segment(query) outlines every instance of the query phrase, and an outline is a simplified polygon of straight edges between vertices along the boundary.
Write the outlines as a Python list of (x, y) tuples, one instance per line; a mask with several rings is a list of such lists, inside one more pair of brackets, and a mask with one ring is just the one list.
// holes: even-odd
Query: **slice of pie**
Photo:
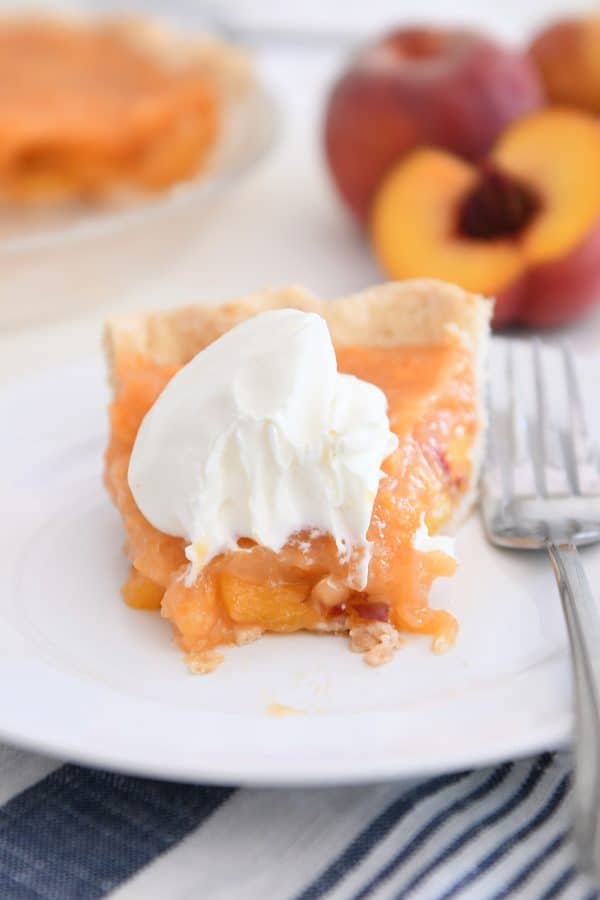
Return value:
[[(122, 591), (125, 602), (139, 609), (162, 609), (194, 671), (210, 671), (221, 661), (220, 646), (245, 643), (267, 632), (287, 633), (301, 630), (349, 633), (351, 646), (373, 666), (388, 661), (406, 632), (429, 634), (438, 653), (452, 644), (458, 624), (449, 612), (428, 607), (428, 596), (433, 579), (456, 571), (451, 539), (437, 532), (452, 533), (474, 500), (484, 434), (482, 391), (491, 302), (448, 284), (428, 279), (383, 285), (336, 301), (321, 301), (299, 288), (266, 291), (219, 307), (200, 306), (114, 318), (107, 323), (105, 343), (114, 396), (110, 409), (110, 439), (105, 458), (105, 484), (124, 522), (131, 573)], [(314, 448), (315, 409), (328, 389), (316, 343), (314, 360), (308, 361), (311, 343), (295, 356), (296, 333), (289, 332), (274, 370), (262, 350), (253, 357), (247, 348), (262, 321), (276, 345), (279, 318), (257, 316), (269, 310), (298, 310), (320, 316), (327, 324), (344, 389), (364, 398), (356, 407), (345, 401), (314, 457), (315, 472), (281, 443), (282, 428), (300, 446)], [(369, 503), (363, 545), (337, 535), (344, 495), (363, 513)], [(360, 471), (383, 434), (371, 429), (380, 412), (390, 429), (375, 468), (374, 490), (364, 488)], [(218, 465), (206, 466), (204, 493), (199, 490), (200, 464), (193, 462), (191, 480), (183, 475), (198, 444), (223, 447)], [(228, 390), (248, 413), (248, 421), (219, 444), (230, 421)], [(181, 524), (192, 509), (196, 521), (209, 521), (200, 540)], [(240, 334), (239, 352), (252, 360), (241, 383), (236, 373), (241, 364), (231, 350)], [(282, 415), (269, 412), (273, 392), (289, 398)], [(230, 525), (228, 542), (217, 535), (222, 523), (259, 521), (261, 527)], [(335, 481), (317, 481), (335, 456)], [(219, 368), (219, 359), (231, 360), (231, 385)], [(253, 476), (245, 481), (238, 471), (240, 458)], [(202, 392), (214, 393), (203, 406), (194, 404)], [(305, 381), (294, 382), (294, 367), (303, 368)], [(328, 520), (324, 506), (340, 502)], [(281, 534), (281, 522), (290, 521), (289, 533)], [(267, 410), (258, 426), (255, 410)], [(141, 511), (131, 487), (151, 519)], [(145, 495), (137, 482), (146, 477)], [(279, 538), (270, 536), (277, 521)]]
[(144, 193), (162, 190), (202, 170), (220, 132), (224, 108), (252, 84), (251, 66), (243, 53), (221, 42), (188, 36), (141, 18), (93, 18), (32, 15), (0, 17), (0, 122), (0, 197), (14, 204), (40, 205), (75, 199), (94, 200), (125, 193)]

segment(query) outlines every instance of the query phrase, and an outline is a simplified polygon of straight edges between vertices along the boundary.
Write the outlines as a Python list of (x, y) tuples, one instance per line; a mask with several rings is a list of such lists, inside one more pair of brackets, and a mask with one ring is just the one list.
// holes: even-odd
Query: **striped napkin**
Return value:
[(544, 754), (536, 758), (477, 771), (449, 774), (419, 782), (301, 790), (236, 788), (168, 783), (66, 765), (4, 746), (0, 750), (0, 896), (4, 900), (90, 900), (106, 896), (127, 900), (261, 900), (333, 898), (499, 898), (572, 898), (592, 900), (600, 895), (577, 869), (569, 831), (569, 760), (565, 754)]

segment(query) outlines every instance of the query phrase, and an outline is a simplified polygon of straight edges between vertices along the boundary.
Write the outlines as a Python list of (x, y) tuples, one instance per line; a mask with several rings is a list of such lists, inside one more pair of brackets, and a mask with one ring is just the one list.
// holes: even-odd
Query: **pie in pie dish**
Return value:
[[(473, 502), (484, 438), (482, 388), (492, 302), (440, 281), (419, 280), (383, 285), (337, 301), (321, 301), (298, 287), (263, 292), (219, 307), (198, 306), (112, 318), (106, 325), (105, 345), (113, 394), (110, 410), (110, 437), (105, 459), (105, 484), (125, 526), (131, 571), (122, 593), (130, 607), (159, 610), (170, 622), (193, 671), (208, 672), (220, 662), (222, 645), (247, 643), (266, 632), (339, 632), (349, 634), (350, 646), (374, 666), (389, 660), (407, 632), (431, 635), (433, 650), (441, 652), (453, 643), (458, 624), (450, 613), (427, 605), (433, 579), (454, 574), (456, 565), (450, 536)], [(317, 341), (332, 343), (334, 375), (325, 377), (326, 355), (318, 356)], [(364, 540), (338, 536), (343, 525), (361, 520)], [(262, 332), (275, 351), (273, 366), (262, 344), (254, 356), (248, 347)], [(331, 420), (319, 416), (339, 388), (343, 401)], [(232, 432), (229, 409), (245, 410)], [(304, 327), (314, 329), (304, 345), (298, 336)], [(201, 463), (198, 447), (204, 442), (209, 463)], [(325, 431), (315, 452), (314, 429)], [(274, 413), (273, 393), (285, 398)], [(295, 445), (281, 443), (283, 431)], [(207, 469), (202, 491), (200, 467)], [(217, 445), (223, 451), (215, 464)]]
[(96, 200), (116, 195), (159, 191), (193, 176), (203, 168), (221, 130), (224, 110), (252, 84), (251, 67), (243, 53), (221, 42), (182, 35), (142, 18), (112, 18), (100, 19), (33, 15), (0, 17), (0, 98), (0, 195), (5, 202), (22, 205), (51, 204), (75, 199)]

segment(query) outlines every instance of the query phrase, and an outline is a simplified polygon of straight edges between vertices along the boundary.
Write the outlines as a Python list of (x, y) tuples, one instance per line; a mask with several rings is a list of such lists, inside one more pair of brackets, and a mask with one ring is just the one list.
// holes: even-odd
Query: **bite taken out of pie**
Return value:
[(110, 438), (105, 457), (105, 484), (125, 526), (131, 571), (121, 593), (130, 607), (159, 610), (168, 619), (193, 671), (209, 672), (221, 661), (223, 645), (248, 643), (264, 633), (339, 632), (349, 635), (350, 646), (374, 666), (389, 660), (407, 632), (431, 635), (433, 651), (442, 652), (454, 642), (458, 623), (448, 611), (430, 608), (427, 600), (434, 578), (453, 575), (456, 566), (451, 535), (473, 502), (484, 441), (483, 384), (492, 302), (449, 284), (428, 279), (387, 284), (335, 301), (321, 301), (298, 287), (266, 291), (217, 307), (198, 306), (112, 318), (106, 325), (105, 344), (113, 394), (110, 410)]

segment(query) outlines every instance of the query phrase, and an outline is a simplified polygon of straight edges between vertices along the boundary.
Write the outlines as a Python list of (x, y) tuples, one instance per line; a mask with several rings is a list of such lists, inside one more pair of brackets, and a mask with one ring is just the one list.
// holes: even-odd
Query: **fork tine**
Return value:
[(534, 466), (540, 489), (543, 496), (548, 496), (548, 487), (546, 479), (546, 467), (550, 459), (550, 453), (548, 425), (547, 399), (542, 368), (540, 340), (536, 337), (533, 341), (532, 357), (534, 373), (536, 412), (534, 427), (537, 432), (537, 438), (539, 450), (541, 457), (541, 466), (537, 465), (534, 457)]
[(511, 478), (513, 494), (536, 494), (535, 472), (531, 465), (532, 461), (529, 449), (527, 430), (527, 422), (522, 393), (518, 386), (516, 359), (516, 345), (515, 341), (509, 341), (506, 359), (506, 376), (508, 385), (509, 415), (510, 427), (509, 431), (511, 458)]
[[(487, 534), (492, 542), (503, 547), (538, 549), (549, 546), (547, 542), (585, 544), (600, 540), (600, 450), (590, 441), (585, 444), (585, 455), (577, 461), (579, 484), (583, 486), (579, 496), (572, 487), (575, 462), (565, 435), (567, 394), (574, 401), (576, 418), (580, 413), (580, 398), (573, 371), (568, 373), (569, 359), (555, 371), (560, 350), (535, 341), (496, 339), (493, 346), (493, 364), (489, 382), (488, 405), (490, 418), (489, 451), (482, 473), (481, 509)], [(580, 414), (576, 434), (583, 439), (585, 424)]]
[(578, 461), (582, 455), (583, 448), (587, 440), (587, 427), (580, 392), (571, 349), (563, 339), (561, 346), (569, 412), (569, 421), (570, 427), (565, 437), (565, 443), (571, 456), (572, 463), (571, 467), (574, 485), (574, 489), (577, 494), (581, 493), (581, 486), (578, 468)]
[(506, 509), (513, 499), (513, 488), (510, 461), (506, 452), (506, 441), (502, 439), (505, 431), (499, 404), (495, 401), (491, 377), (487, 384), (487, 406), (489, 421), (487, 440), (488, 452), (488, 464), (489, 472), (493, 471), (500, 487), (503, 504)]
[(561, 346), (569, 410), (569, 418), (570, 428), (566, 440), (572, 460), (574, 487), (576, 493), (581, 494), (597, 492), (599, 479), (597, 455), (591, 450), (583, 403), (572, 350), (567, 342), (563, 340)]
[(536, 467), (538, 474), (541, 493), (545, 497), (566, 494), (575, 489), (568, 459), (560, 439), (558, 424), (552, 425), (549, 400), (542, 358), (542, 345), (537, 337), (533, 342), (533, 361), (536, 403), (536, 419), (535, 423), (540, 463)]
[(588, 432), (583, 404), (572, 351), (568, 343), (563, 339), (561, 345), (569, 405), (571, 432), (577, 442), (585, 446), (588, 440)]

